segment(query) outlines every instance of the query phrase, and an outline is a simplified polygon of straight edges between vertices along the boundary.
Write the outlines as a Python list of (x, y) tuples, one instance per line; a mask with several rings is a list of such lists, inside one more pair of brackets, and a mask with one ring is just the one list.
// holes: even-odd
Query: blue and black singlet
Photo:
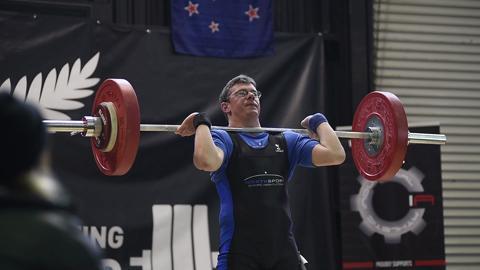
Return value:
[(224, 160), (221, 168), (212, 174), (212, 179), (215, 183), (220, 199), (220, 246), (217, 269), (222, 270), (250, 269), (254, 270), (269, 269), (287, 270), (300, 269), (299, 255), (292, 231), (292, 222), (288, 200), (287, 183), (297, 165), (312, 167), (311, 154), (313, 148), (318, 142), (297, 133), (287, 132), (278, 135), (237, 133), (228, 133), (224, 131), (212, 130), (212, 136), (216, 145), (224, 151)]

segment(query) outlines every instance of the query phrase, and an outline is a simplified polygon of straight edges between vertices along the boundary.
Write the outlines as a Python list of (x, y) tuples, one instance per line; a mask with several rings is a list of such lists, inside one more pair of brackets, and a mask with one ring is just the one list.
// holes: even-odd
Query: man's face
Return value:
[(230, 116), (239, 117), (241, 118), (246, 117), (254, 117), (258, 118), (260, 113), (260, 108), (259, 93), (256, 89), (255, 86), (249, 83), (239, 83), (232, 86), (229, 92), (229, 97), (227, 102), (222, 102), (222, 110)]

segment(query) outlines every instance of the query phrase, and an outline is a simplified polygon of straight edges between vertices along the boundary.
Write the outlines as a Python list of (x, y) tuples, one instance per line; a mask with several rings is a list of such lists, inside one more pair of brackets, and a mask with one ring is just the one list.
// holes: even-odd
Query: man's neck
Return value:
[(241, 121), (233, 119), (229, 119), (229, 127), (238, 128), (248, 128), (261, 127), (260, 123), (258, 118), (247, 121)]

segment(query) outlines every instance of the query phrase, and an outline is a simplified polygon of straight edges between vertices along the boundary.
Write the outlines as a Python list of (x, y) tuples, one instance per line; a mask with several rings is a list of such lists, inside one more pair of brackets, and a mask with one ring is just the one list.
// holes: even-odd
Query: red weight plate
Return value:
[(393, 93), (376, 91), (370, 93), (362, 99), (355, 113), (352, 130), (362, 132), (368, 131), (368, 125), (369, 119), (376, 118), (380, 121), (383, 126), (383, 143), (378, 150), (373, 155), (367, 151), (364, 140), (358, 139), (352, 139), (352, 149), (353, 159), (360, 174), (365, 178), (369, 180), (385, 181), (390, 179), (396, 174), (403, 164), (408, 143), (408, 123), (404, 108), (400, 100)]
[(117, 138), (114, 146), (112, 150), (108, 152), (104, 152), (98, 146), (95, 138), (91, 138), (91, 146), (96, 163), (99, 169), (105, 174), (111, 176), (125, 175), (134, 163), (138, 149), (140, 136), (140, 112), (137, 98), (133, 88), (128, 81), (121, 79), (107, 79), (101, 85), (97, 91), (92, 108), (94, 114), (102, 102), (111, 102), (115, 107), (117, 122)]

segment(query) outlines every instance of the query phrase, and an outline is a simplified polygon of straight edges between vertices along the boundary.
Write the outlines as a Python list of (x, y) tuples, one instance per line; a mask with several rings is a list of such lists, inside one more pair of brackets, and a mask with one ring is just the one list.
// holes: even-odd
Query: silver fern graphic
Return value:
[(68, 63), (63, 66), (57, 76), (57, 70), (54, 68), (49, 72), (44, 81), (41, 73), (37, 74), (28, 88), (27, 76), (23, 76), (17, 83), (12, 93), (10, 78), (6, 79), (0, 86), (0, 91), (7, 91), (19, 99), (33, 104), (37, 104), (42, 111), (43, 117), (47, 119), (70, 120), (70, 117), (61, 111), (75, 110), (84, 107), (83, 103), (76, 100), (88, 97), (95, 92), (90, 89), (99, 82), (100, 78), (90, 78), (96, 69), (101, 52), (97, 52), (82, 68), (80, 57), (75, 61), (71, 68)]

